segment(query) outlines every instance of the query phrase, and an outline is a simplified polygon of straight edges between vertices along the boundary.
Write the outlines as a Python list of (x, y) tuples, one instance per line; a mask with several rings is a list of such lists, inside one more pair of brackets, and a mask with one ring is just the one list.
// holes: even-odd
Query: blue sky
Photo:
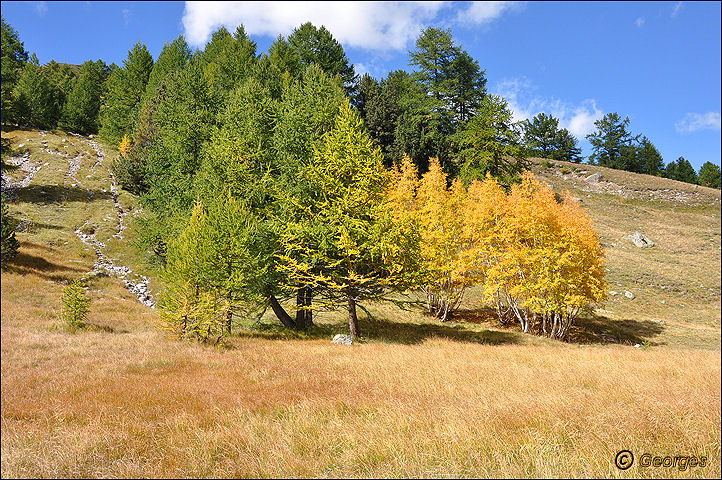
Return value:
[(258, 45), (258, 53), (264, 52), (278, 33), (286, 34), (305, 21), (325, 25), (343, 45), (357, 72), (368, 72), (377, 78), (396, 68), (409, 69), (408, 52), (423, 26), (450, 28), (454, 37), (486, 70), (489, 91), (506, 97), (519, 120), (543, 111), (554, 115), (579, 138), (585, 156), (592, 152), (583, 136), (593, 130), (593, 121), (612, 111), (629, 117), (631, 132), (644, 134), (657, 146), (667, 163), (683, 155), (698, 169), (706, 160), (720, 165), (721, 15), (720, 2), (400, 2), (345, 3), (179, 2), (25, 2), (1, 1), (2, 15), (18, 30), (27, 50), (37, 54), (42, 64), (51, 60), (76, 64), (92, 58), (120, 64), (136, 41), (144, 42), (156, 58), (164, 43), (183, 33), (192, 45), (202, 48), (210, 33), (221, 25), (232, 27), (242, 23)]

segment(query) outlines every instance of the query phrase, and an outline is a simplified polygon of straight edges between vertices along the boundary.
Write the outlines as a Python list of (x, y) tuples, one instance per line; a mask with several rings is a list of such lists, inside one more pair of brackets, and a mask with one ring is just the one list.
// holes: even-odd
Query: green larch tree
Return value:
[(153, 60), (151, 55), (144, 44), (138, 43), (129, 51), (122, 68), (114, 70), (110, 75), (107, 82), (107, 91), (105, 99), (101, 107), (100, 119), (101, 119), (100, 135), (109, 141), (115, 144), (119, 143), (124, 135), (132, 135), (153, 65)]
[(325, 135), (322, 143), (314, 151), (314, 162), (304, 169), (303, 173), (312, 194), (299, 200), (301, 208), (286, 216), (289, 220), (287, 231), (282, 238), (284, 250), (281, 260), (291, 279), (299, 283), (312, 285), (315, 293), (332, 305), (345, 304), (348, 310), (350, 334), (354, 337), (360, 335), (356, 307), (360, 301), (381, 298), (385, 292), (404, 287), (406, 279), (405, 259), (413, 253), (404, 248), (404, 232), (396, 227), (387, 200), (392, 180), (391, 172), (384, 168), (382, 154), (365, 131), (362, 121), (349, 103), (342, 105), (331, 130)]
[(2, 122), (15, 121), (13, 114), (13, 91), (19, 79), (24, 66), (28, 59), (28, 54), (24, 48), (24, 44), (20, 41), (18, 32), (1, 16), (0, 20), (1, 54), (0, 68), (1, 84), (0, 88), (1, 102)]
[(81, 65), (77, 78), (69, 92), (62, 110), (62, 115), (59, 123), (59, 127), (66, 130), (82, 134), (98, 133), (98, 119), (104, 83), (106, 78), (108, 69), (104, 62), (98, 60), (97, 62), (87, 61)]
[(521, 141), (521, 125), (512, 122), (512, 113), (506, 101), (501, 97), (494, 95), (486, 95), (480, 105), (478, 114), (463, 126), (452, 138), (456, 148), (456, 154), (459, 164), (459, 177), (466, 185), (475, 179), (482, 179), (486, 176), (487, 172), (496, 177), (503, 183), (510, 184), (515, 176), (521, 172), (526, 164), (524, 148)]

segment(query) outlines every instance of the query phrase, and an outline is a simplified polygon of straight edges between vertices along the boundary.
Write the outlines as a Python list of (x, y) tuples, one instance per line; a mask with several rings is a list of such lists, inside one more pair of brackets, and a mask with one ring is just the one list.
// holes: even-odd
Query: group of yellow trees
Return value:
[(450, 184), (437, 159), (431, 159), (429, 171), (420, 177), (412, 160), (405, 156), (401, 165), (395, 168), (396, 183), (390, 198), (396, 221), (413, 224), (419, 237), (424, 292), (426, 296), (428, 310), (444, 321), (458, 308), (466, 288), (475, 285), (482, 285), (485, 298), (495, 305), (500, 322), (505, 324), (517, 320), (524, 332), (536, 331), (551, 338), (564, 339), (578, 314), (604, 301), (607, 286), (604, 277), (604, 253), (589, 217), (576, 202), (568, 198), (559, 203), (552, 190), (535, 179), (531, 173), (523, 173), (521, 182), (512, 186), (509, 194), (489, 175), (482, 181), (474, 180), (467, 190), (458, 179)]
[[(164, 326), (181, 336), (207, 340), (231, 333), (234, 317), (270, 307), (282, 323), (293, 328), (312, 325), (312, 309), (348, 306), (350, 335), (360, 335), (356, 312), (358, 302), (385, 299), (387, 293), (421, 289), (426, 297), (428, 310), (445, 322), (458, 308), (467, 287), (481, 285), (486, 299), (495, 305), (501, 323), (519, 322), (523, 331), (564, 340), (577, 315), (605, 299), (604, 254), (589, 217), (572, 199), (558, 202), (553, 191), (527, 173), (507, 191), (490, 175), (465, 187), (459, 178), (450, 183), (437, 159), (430, 159), (428, 171), (421, 176), (408, 156), (390, 171), (383, 166), (383, 155), (368, 134), (358, 113), (347, 101), (341, 105), (327, 132), (312, 147), (312, 159), (298, 166), (299, 183), (295, 190), (254, 171), (244, 144), (222, 143), (217, 155), (228, 166), (236, 168), (234, 187), (246, 193), (234, 194), (229, 182), (227, 193), (197, 201), (184, 230), (169, 243), (165, 269), (166, 296), (162, 304)], [(276, 299), (275, 291), (286, 298), (298, 292), (295, 324)]]

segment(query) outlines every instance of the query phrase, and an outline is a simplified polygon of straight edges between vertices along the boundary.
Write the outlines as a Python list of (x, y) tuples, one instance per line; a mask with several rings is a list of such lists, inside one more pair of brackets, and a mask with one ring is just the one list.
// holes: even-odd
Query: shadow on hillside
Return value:
[(65, 186), (61, 185), (30, 185), (19, 190), (14, 202), (43, 203), (78, 202), (84, 202), (102, 200), (108, 200), (112, 198), (110, 192), (104, 192), (97, 190), (91, 190), (78, 187)]
[(36, 256), (20, 251), (12, 262), (7, 265), (8, 271), (22, 275), (32, 274), (46, 280), (57, 282), (69, 282), (76, 278), (87, 271), (87, 269), (76, 267), (71, 267), (57, 264), (50, 262), (44, 258)]
[(647, 342), (652, 345), (660, 345), (652, 339), (662, 333), (665, 328), (663, 324), (647, 320), (634, 320), (630, 319), (616, 320), (601, 316), (579, 318), (569, 331), (569, 340), (574, 343), (589, 344), (609, 343), (640, 344)]
[[(64, 226), (43, 223), (39, 223), (32, 221), (24, 220), (16, 227), (16, 231), (21, 232), (32, 234), (36, 233), (40, 230), (46, 229), (51, 230), (62, 230)], [(37, 248), (37, 244), (33, 247)]]

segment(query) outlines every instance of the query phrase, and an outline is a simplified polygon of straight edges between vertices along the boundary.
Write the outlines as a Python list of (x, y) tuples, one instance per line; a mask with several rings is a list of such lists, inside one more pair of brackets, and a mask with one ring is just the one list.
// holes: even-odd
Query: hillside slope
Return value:
[[(474, 288), (466, 295), (463, 309), (453, 322), (443, 324), (417, 310), (403, 311), (391, 305), (372, 305), (359, 319), (365, 342), (351, 347), (330, 344), (331, 336), (348, 330), (343, 312), (322, 312), (315, 316), (318, 326), (306, 333), (287, 332), (269, 312), (259, 321), (238, 321), (233, 335), (223, 347), (208, 347), (168, 338), (158, 326), (157, 310), (139, 301), (151, 300), (160, 287), (132, 244), (135, 215), (143, 215), (136, 198), (116, 188), (108, 167), (116, 152), (92, 139), (56, 132), (15, 131), (2, 133), (12, 141), (14, 170), (3, 181), (3, 190), (11, 194), (10, 213), (21, 222), (17, 237), (21, 244), (19, 259), (2, 276), (2, 476), (96, 477), (255, 476), (334, 477), (445, 476), (500, 477), (557, 476), (720, 477), (720, 192), (648, 176), (556, 161), (552, 169), (535, 160), (533, 170), (558, 192), (569, 191), (591, 215), (606, 247), (611, 289), (618, 291), (595, 316), (581, 319), (567, 344), (499, 327)], [(89, 328), (73, 333), (64, 329), (57, 318), (62, 290), (68, 281), (91, 273)], [(687, 470), (634, 467), (625, 473), (614, 466), (615, 453), (628, 448), (636, 454), (706, 456), (705, 466)], [(657, 244), (642, 250), (623, 238), (638, 229)], [(603, 181), (591, 184), (583, 179), (597, 171)]]

